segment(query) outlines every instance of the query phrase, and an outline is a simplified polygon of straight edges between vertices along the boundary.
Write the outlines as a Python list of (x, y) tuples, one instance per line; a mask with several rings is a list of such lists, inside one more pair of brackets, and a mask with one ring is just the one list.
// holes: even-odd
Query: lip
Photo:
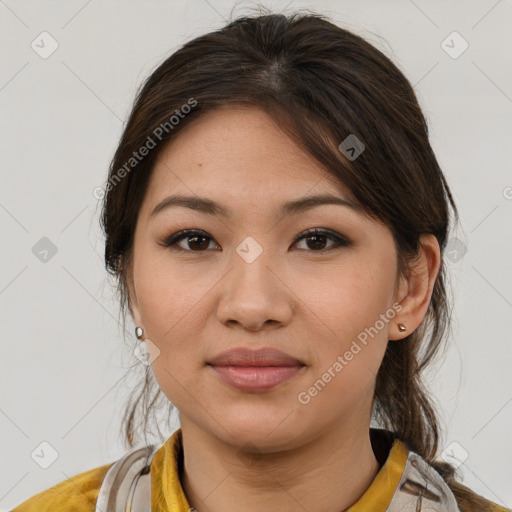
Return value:
[(302, 361), (283, 352), (272, 348), (251, 349), (243, 348), (236, 348), (219, 354), (207, 363), (226, 383), (240, 390), (248, 392), (258, 392), (271, 389), (291, 379), (306, 366)]
[(304, 364), (300, 360), (274, 348), (270, 348), (250, 349), (241, 347), (222, 352), (207, 363), (214, 366), (254, 366), (258, 367), (279, 366), (303, 366)]

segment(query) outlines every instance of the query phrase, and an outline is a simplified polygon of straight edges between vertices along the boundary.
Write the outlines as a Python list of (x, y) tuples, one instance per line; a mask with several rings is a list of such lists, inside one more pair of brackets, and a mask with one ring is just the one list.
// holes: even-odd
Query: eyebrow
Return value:
[[(207, 198), (195, 196), (177, 195), (172, 195), (161, 201), (150, 213), (150, 217), (154, 217), (159, 213), (172, 207), (183, 207), (211, 215), (218, 215), (227, 218), (232, 217), (232, 212), (226, 207)], [(323, 205), (338, 205), (351, 208), (357, 212), (362, 212), (363, 208), (359, 203), (345, 198), (327, 194), (320, 194), (306, 197), (284, 203), (281, 209), (282, 215), (291, 215), (301, 213), (316, 207)]]

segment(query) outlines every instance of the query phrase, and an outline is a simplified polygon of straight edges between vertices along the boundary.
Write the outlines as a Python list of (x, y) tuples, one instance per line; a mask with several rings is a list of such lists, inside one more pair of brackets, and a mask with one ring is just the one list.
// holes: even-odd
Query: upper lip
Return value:
[(260, 367), (277, 366), (304, 366), (304, 363), (292, 356), (273, 348), (269, 348), (251, 349), (240, 347), (223, 352), (207, 362), (209, 365), (218, 366), (256, 366)]

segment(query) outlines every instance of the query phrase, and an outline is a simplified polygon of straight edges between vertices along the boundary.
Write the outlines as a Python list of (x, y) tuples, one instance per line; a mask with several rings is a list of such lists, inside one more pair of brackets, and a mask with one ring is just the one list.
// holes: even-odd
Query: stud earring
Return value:
[(137, 339), (141, 340), (144, 332), (143, 328), (139, 326), (138, 325), (135, 329), (135, 334), (137, 338)]
[(397, 324), (399, 332), (404, 332), (406, 330), (406, 326), (404, 324), (400, 323)]

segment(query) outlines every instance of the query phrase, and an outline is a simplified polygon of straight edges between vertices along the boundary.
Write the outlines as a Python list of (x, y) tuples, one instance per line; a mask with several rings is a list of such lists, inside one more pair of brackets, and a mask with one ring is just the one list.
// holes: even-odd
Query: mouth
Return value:
[(272, 348), (253, 349), (237, 348), (220, 354), (206, 363), (227, 384), (242, 391), (249, 392), (259, 392), (269, 390), (291, 379), (307, 366), (300, 360), (285, 353)]

